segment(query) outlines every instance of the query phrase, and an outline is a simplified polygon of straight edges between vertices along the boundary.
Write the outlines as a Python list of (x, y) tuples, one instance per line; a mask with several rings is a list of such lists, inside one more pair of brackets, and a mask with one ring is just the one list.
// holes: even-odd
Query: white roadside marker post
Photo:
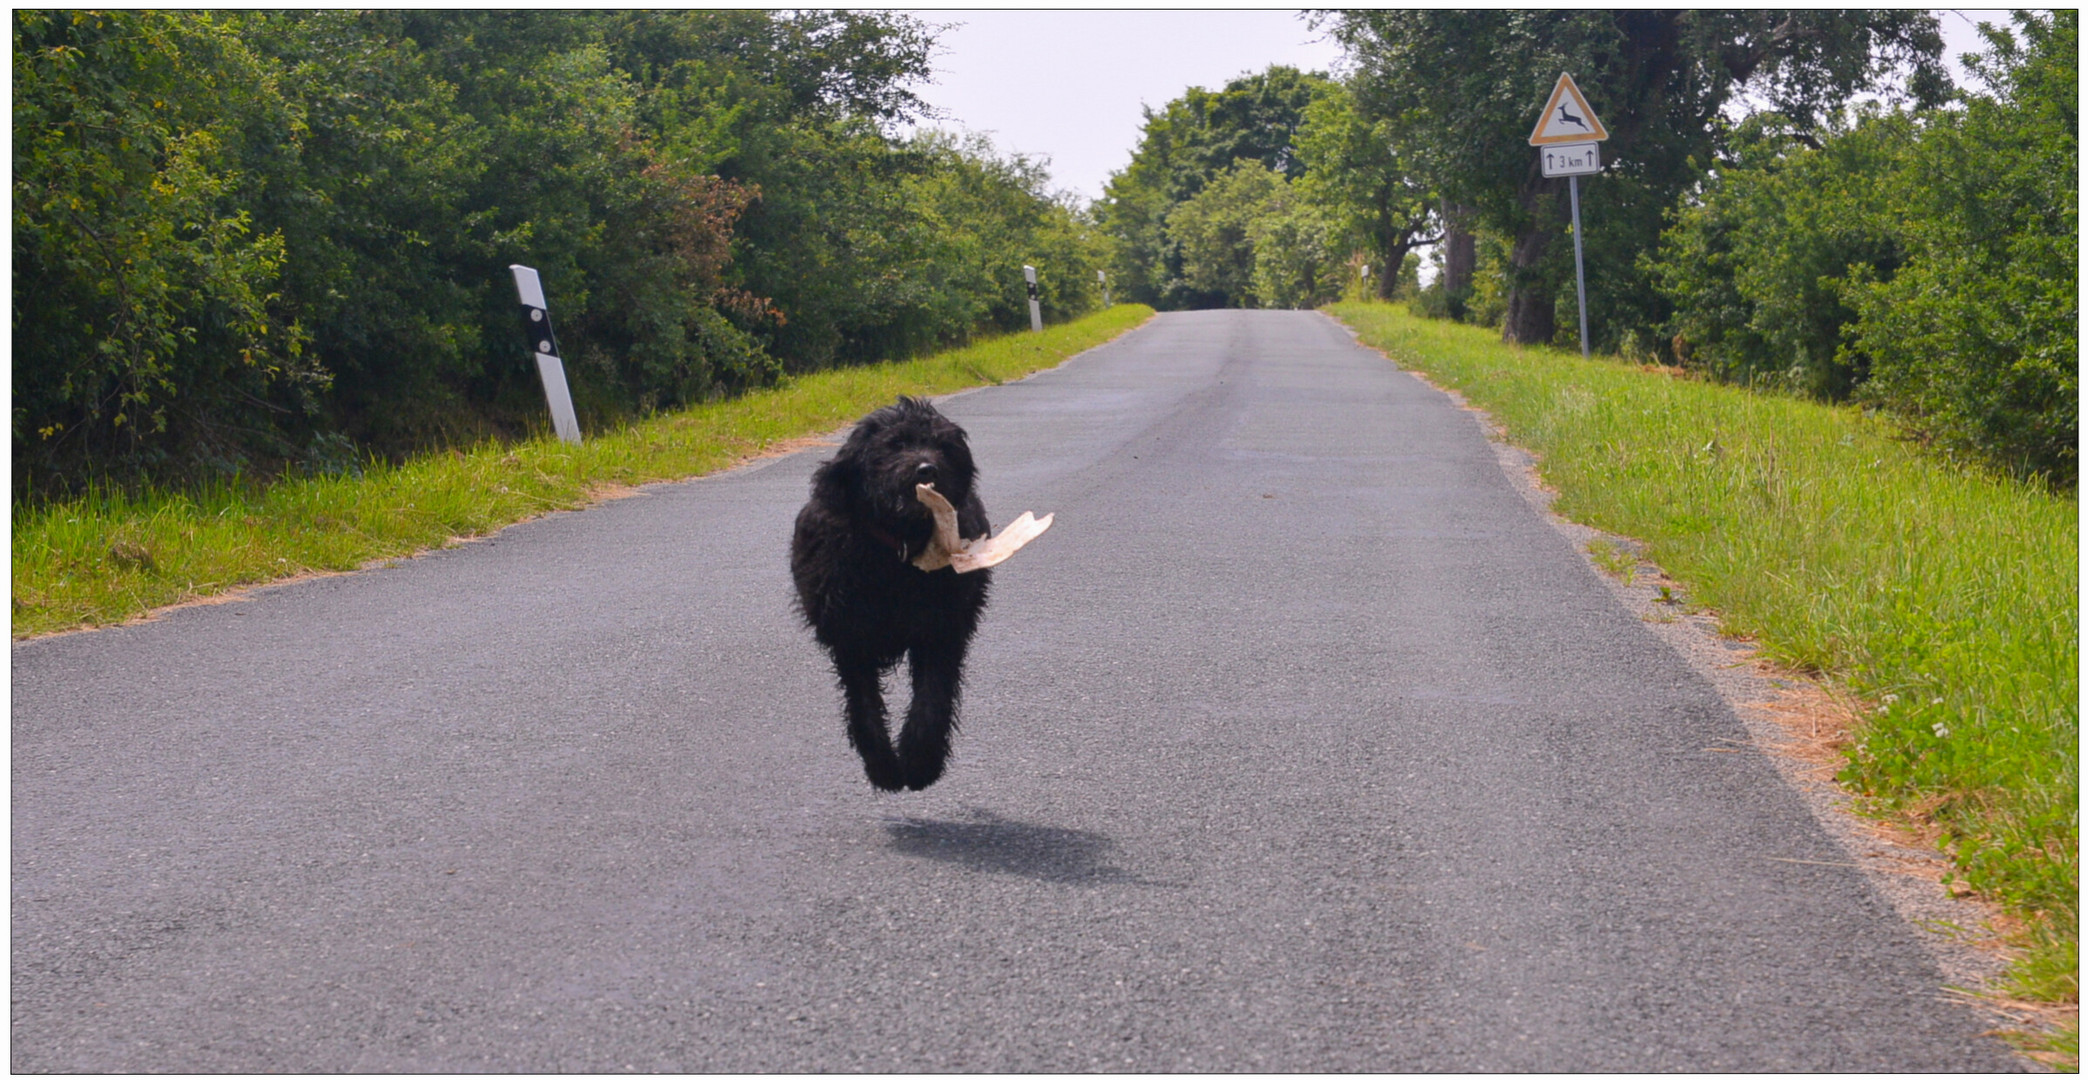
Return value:
[(563, 441), (576, 444), (582, 441), (563, 366), (552, 329), (545, 298), (537, 270), (517, 264), (511, 264), (523, 314), (524, 328), (534, 354), (557, 436)]
[(1101, 288), (1103, 297), (1103, 306), (1105, 309), (1111, 306), (1110, 301), (1110, 293), (1105, 271), (1097, 270), (1097, 278)]
[(1042, 326), (1040, 300), (1037, 272), (1033, 266), (1026, 264), (1023, 267), (1027, 288), (1030, 317), (1033, 332), (1041, 332)]

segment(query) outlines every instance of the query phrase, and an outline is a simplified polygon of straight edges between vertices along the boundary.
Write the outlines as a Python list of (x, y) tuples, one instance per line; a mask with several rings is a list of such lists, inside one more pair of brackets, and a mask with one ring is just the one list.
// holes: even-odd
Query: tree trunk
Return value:
[(1443, 259), (1442, 286), (1452, 318), (1462, 320), (1471, 292), (1476, 263), (1476, 237), (1469, 229), (1470, 212), (1465, 208), (1445, 203), (1442, 208), (1443, 226)]
[(1504, 341), (1513, 344), (1542, 344), (1550, 342), (1556, 330), (1555, 304), (1552, 291), (1544, 280), (1540, 266), (1555, 231), (1545, 215), (1539, 215), (1538, 219), (1517, 236), (1511, 250), (1507, 307), (1502, 336)]
[(1397, 288), (1399, 275), (1407, 248), (1402, 244), (1396, 244), (1387, 249), (1381, 249), (1382, 272), (1375, 276), (1375, 296), (1382, 301), (1391, 301)]

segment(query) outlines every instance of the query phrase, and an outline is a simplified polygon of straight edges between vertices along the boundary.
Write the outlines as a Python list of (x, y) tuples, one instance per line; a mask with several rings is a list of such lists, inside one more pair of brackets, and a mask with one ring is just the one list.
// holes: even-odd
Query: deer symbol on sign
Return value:
[(1580, 127), (1584, 130), (1590, 130), (1583, 119), (1570, 113), (1566, 105), (1562, 103), (1558, 108), (1562, 123), (1569, 123)]

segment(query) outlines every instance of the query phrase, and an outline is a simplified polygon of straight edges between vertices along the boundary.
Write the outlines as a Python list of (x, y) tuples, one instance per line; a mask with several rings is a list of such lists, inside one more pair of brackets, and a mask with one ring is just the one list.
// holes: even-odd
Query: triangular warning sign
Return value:
[(1570, 75), (1562, 74), (1554, 88), (1536, 127), (1528, 139), (1532, 146), (1606, 140), (1608, 136), (1606, 129), (1588, 106)]

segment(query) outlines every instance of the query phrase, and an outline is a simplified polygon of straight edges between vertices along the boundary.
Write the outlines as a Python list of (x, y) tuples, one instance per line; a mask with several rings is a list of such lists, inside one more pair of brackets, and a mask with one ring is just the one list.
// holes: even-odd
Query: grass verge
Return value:
[[(1416, 317), (1392, 305), (1344, 303), (1330, 309), (1366, 342), (1485, 408), (1516, 442), (1537, 454), (1559, 514), (1639, 541), (1696, 604), (1716, 611), (1727, 633), (1754, 639), (1769, 658), (1838, 683), (1869, 703), (1841, 779), (1886, 810), (1934, 822), (1955, 858), (1954, 878), (2027, 920), (2012, 992), (2034, 1000), (2078, 1003), (2078, 903), (2079, 521), (2077, 500), (1937, 461), (1859, 411), (1696, 381), (1615, 361), (1503, 345), (1492, 331)], [(2054, 1046), (2077, 1048), (2077, 1020)]]
[(1121, 305), (1035, 334), (1016, 334), (918, 360), (829, 371), (790, 380), (780, 387), (645, 420), (572, 446), (547, 438), (434, 454), (394, 466), (373, 463), (359, 476), (291, 478), (265, 485), (231, 484), (197, 492), (96, 492), (77, 499), (12, 509), (12, 634), (18, 638), (124, 621), (152, 610), (305, 573), (352, 570), (378, 559), (403, 556), (490, 532), (552, 510), (577, 508), (623, 486), (702, 475), (755, 455), (783, 441), (831, 431), (901, 394), (936, 394), (1023, 377), (1125, 333), (1152, 316), (1143, 305)]

